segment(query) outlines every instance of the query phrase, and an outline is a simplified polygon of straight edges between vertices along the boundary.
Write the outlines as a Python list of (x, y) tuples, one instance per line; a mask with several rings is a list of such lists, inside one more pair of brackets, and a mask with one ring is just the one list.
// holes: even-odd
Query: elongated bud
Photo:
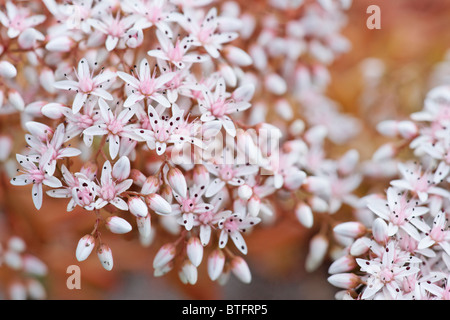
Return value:
[(40, 83), (45, 90), (50, 93), (53, 93), (57, 90), (54, 86), (55, 79), (53, 71), (49, 68), (45, 67), (41, 72), (39, 77)]
[(302, 185), (307, 191), (315, 194), (316, 195), (321, 196), (325, 198), (329, 197), (331, 193), (331, 186), (329, 180), (323, 177), (313, 176), (310, 176), (306, 177)]
[(158, 214), (169, 214), (172, 212), (172, 208), (170, 204), (161, 196), (159, 194), (153, 193), (154, 194), (147, 195), (145, 198), (147, 205), (154, 211)]
[(193, 171), (193, 176), (194, 184), (198, 186), (208, 186), (210, 181), (210, 175), (208, 171), (204, 165), (196, 165)]
[(313, 212), (318, 212), (323, 213), (328, 211), (329, 210), (329, 206), (327, 202), (323, 199), (321, 197), (315, 196), (313, 196), (308, 199), (308, 203), (311, 208)]
[(227, 86), (234, 87), (235, 87), (237, 83), (237, 79), (236, 74), (233, 69), (228, 65), (224, 63), (221, 63), (218, 67), (218, 69), (220, 73), (221, 76), (225, 79)]
[(142, 188), (147, 178), (146, 177), (142, 172), (136, 169), (131, 169), (130, 174), (130, 178), (133, 180), (134, 184)]
[(151, 215), (147, 214), (146, 216), (137, 216), (136, 218), (137, 226), (140, 236), (146, 238), (150, 237), (151, 231)]
[(240, 199), (244, 200), (248, 200), (252, 196), (253, 192), (252, 188), (249, 186), (245, 184), (240, 186), (239, 185), (238, 191), (238, 195)]
[(176, 248), (174, 244), (172, 243), (167, 243), (162, 246), (157, 253), (154, 258), (153, 262), (153, 266), (156, 270), (157, 269), (161, 268), (169, 262), (175, 257), (176, 252)]
[(188, 284), (194, 285), (197, 281), (198, 277), (198, 272), (196, 267), (192, 264), (190, 260), (185, 260), (182, 265), (181, 268), (179, 275), (180, 279), (183, 283)]
[(212, 252), (211, 252), (208, 258), (208, 263), (207, 267), (208, 271), (208, 274), (211, 280), (214, 281), (218, 279), (222, 272), (224, 267), (225, 261), (225, 257), (224, 253), (220, 250), (216, 249)]
[(381, 243), (386, 243), (389, 238), (388, 233), (388, 227), (386, 223), (383, 219), (379, 218), (377, 218), (373, 221), (372, 226), (372, 233), (376, 242)]
[(103, 267), (108, 271), (112, 270), (113, 266), (113, 259), (112, 252), (109, 246), (105, 244), (102, 244), (97, 250), (97, 254), (100, 261)]
[(147, 195), (149, 194), (156, 193), (160, 185), (160, 183), (159, 179), (155, 176), (149, 176), (149, 177), (145, 179), (144, 183), (142, 185), (141, 194)]
[(129, 232), (132, 230), (132, 226), (125, 219), (115, 216), (111, 216), (106, 219), (106, 225), (108, 229), (112, 232), (116, 234), (124, 234)]
[(312, 227), (314, 222), (314, 218), (313, 213), (310, 207), (306, 204), (302, 202), (298, 202), (295, 208), (295, 213), (297, 218), (301, 224), (307, 228), (311, 228)]
[(335, 274), (329, 277), (328, 280), (329, 283), (336, 287), (346, 289), (352, 289), (359, 285), (360, 283), (360, 278), (356, 275), (352, 273), (341, 273), (339, 274)]
[(27, 297), (27, 293), (26, 288), (23, 283), (21, 283), (17, 281), (15, 281), (10, 285), (8, 289), (10, 298), (12, 300), (25, 300)]
[(6, 78), (12, 78), (16, 77), (17, 73), (17, 71), (13, 64), (10, 63), (10, 62), (3, 60), (4, 61), (0, 61), (0, 76)]
[(31, 134), (36, 137), (40, 140), (44, 142), (48, 139), (49, 135), (53, 133), (53, 130), (48, 126), (39, 122), (33, 121), (27, 121), (25, 124), (26, 127)]
[(154, 270), (154, 276), (156, 277), (160, 277), (166, 274), (173, 269), (174, 264), (173, 261), (169, 261), (169, 262), (161, 267)]
[(282, 77), (275, 73), (270, 73), (272, 74), (267, 75), (265, 79), (264, 80), (265, 88), (272, 93), (276, 95), (280, 95), (284, 94), (287, 90), (287, 85), (285, 81)]
[(354, 240), (356, 241), (351, 245), (350, 250), (350, 254), (353, 256), (359, 256), (365, 253), (369, 250), (369, 246), (367, 244), (367, 240), (369, 240), (368, 238), (364, 237)]
[(307, 255), (305, 267), (308, 272), (311, 272), (317, 269), (321, 264), (323, 260), (328, 249), (328, 239), (322, 235), (318, 234), (313, 237), (310, 242), (308, 255)]
[(3, 258), (4, 263), (10, 268), (14, 270), (18, 270), (22, 268), (23, 266), (23, 260), (20, 254), (17, 252), (9, 250), (4, 253)]
[(395, 137), (398, 133), (398, 122), (394, 120), (385, 120), (380, 122), (379, 122), (376, 127), (377, 131), (381, 134), (385, 136), (391, 137)]
[(292, 107), (289, 102), (285, 99), (278, 99), (275, 104), (275, 109), (278, 115), (285, 120), (290, 121), (293, 117), (294, 116)]
[(25, 103), (22, 97), (18, 91), (14, 89), (9, 90), (8, 99), (11, 104), (15, 108), (19, 111), (23, 111), (25, 107)]
[(172, 167), (168, 172), (167, 174), (167, 178), (170, 185), (173, 190), (174, 191), (179, 195), (184, 198), (186, 197), (187, 193), (187, 186), (185, 178), (182, 172), (177, 168)]
[(359, 159), (359, 154), (357, 150), (352, 149), (352, 150), (347, 151), (339, 160), (338, 165), (338, 169), (341, 174), (346, 175), (351, 173), (355, 168), (358, 163)]
[(148, 214), (148, 208), (145, 202), (139, 197), (133, 197), (129, 198), (128, 203), (129, 210), (134, 216), (139, 217), (146, 217)]
[(11, 137), (5, 135), (1, 135), (3, 136), (0, 136), (0, 161), (4, 161), (9, 158), (10, 155), (12, 150), (13, 144)]
[(34, 300), (42, 300), (46, 298), (46, 292), (44, 287), (41, 283), (41, 282), (35, 279), (29, 279), (27, 285), (27, 289), (29, 297)]
[(88, 234), (84, 236), (79, 240), (76, 250), (76, 257), (79, 262), (86, 260), (93, 250), (95, 245), (95, 239), (92, 235)]
[(328, 270), (328, 273), (332, 274), (336, 274), (346, 272), (348, 272), (355, 268), (357, 265), (356, 261), (354, 257), (350, 255), (344, 255), (335, 261), (331, 264)]
[(342, 223), (334, 227), (333, 231), (343, 236), (345, 236), (353, 238), (357, 238), (365, 234), (367, 230), (365, 226), (361, 223), (356, 221), (352, 221), (348, 222)]
[(253, 195), (249, 200), (247, 206), (248, 214), (249, 216), (256, 217), (259, 213), (261, 209), (261, 201), (259, 197), (255, 195)]
[(53, 39), (48, 42), (45, 47), (48, 51), (61, 52), (69, 52), (71, 51), (74, 44), (73, 40), (67, 36), (61, 36)]
[(195, 267), (199, 266), (203, 258), (203, 247), (198, 237), (192, 237), (188, 240), (186, 248), (187, 254), (187, 255), (189, 259)]
[(246, 262), (243, 258), (239, 256), (236, 256), (232, 259), (231, 264), (231, 270), (234, 275), (242, 282), (247, 284), (251, 282), (252, 277), (251, 272)]
[(386, 143), (378, 148), (375, 152), (372, 157), (372, 160), (377, 162), (392, 159), (395, 155), (397, 153), (397, 149), (395, 147), (392, 143)]
[(414, 122), (410, 121), (400, 121), (398, 124), (398, 131), (400, 135), (401, 136), (406, 139), (411, 139), (418, 135), (418, 130), (419, 130), (417, 126)]
[(232, 64), (240, 66), (247, 66), (251, 65), (253, 61), (251, 57), (243, 50), (237, 47), (233, 46), (228, 46), (224, 49), (224, 53), (226, 57)]
[(168, 184), (164, 184), (161, 188), (160, 191), (160, 195), (169, 203), (171, 203), (173, 199), (173, 196), (172, 189)]
[(26, 248), (26, 245), (23, 239), (19, 237), (16, 236), (12, 236), (8, 241), (7, 245), (9, 249), (14, 251), (17, 252), (24, 252)]
[(35, 48), (37, 40), (41, 41), (45, 40), (45, 36), (34, 28), (28, 28), (21, 33), (18, 38), (18, 43), (21, 49), (29, 50)]

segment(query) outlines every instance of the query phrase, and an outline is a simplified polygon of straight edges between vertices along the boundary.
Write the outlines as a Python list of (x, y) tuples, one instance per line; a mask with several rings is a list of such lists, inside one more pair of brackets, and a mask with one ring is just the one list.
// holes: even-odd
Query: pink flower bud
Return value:
[(173, 199), (173, 195), (172, 190), (170, 186), (166, 184), (164, 184), (160, 189), (160, 195), (169, 203), (171, 203)]
[(239, 256), (236, 256), (232, 259), (231, 264), (231, 270), (232, 272), (238, 279), (247, 284), (251, 282), (252, 277), (251, 272), (246, 262), (243, 258)]
[(138, 170), (133, 168), (133, 169), (130, 170), (130, 178), (133, 180), (134, 184), (140, 187), (142, 187), (145, 182), (146, 178), (147, 179), (145, 175), (141, 172)]
[(352, 289), (359, 285), (361, 282), (360, 283), (360, 278), (356, 275), (352, 273), (342, 273), (338, 274), (335, 274), (329, 277), (328, 280), (329, 283), (336, 287), (346, 289)]
[(180, 279), (183, 283), (188, 284), (194, 285), (197, 281), (198, 277), (198, 272), (196, 267), (189, 260), (185, 260), (182, 265), (181, 268), (179, 275)]
[(367, 240), (369, 240), (368, 238), (364, 237), (354, 240), (356, 241), (351, 245), (350, 250), (350, 254), (353, 256), (359, 256), (365, 253), (369, 250), (369, 246), (367, 244)]
[(259, 197), (255, 195), (253, 195), (249, 200), (247, 205), (248, 213), (249, 216), (256, 217), (259, 213), (261, 209), (261, 201)]
[(414, 122), (410, 121), (400, 121), (398, 124), (398, 131), (401, 136), (406, 139), (411, 139), (418, 135), (418, 130), (419, 130), (417, 126)]
[(27, 290), (29, 295), (31, 299), (36, 300), (42, 300), (46, 298), (46, 292), (44, 287), (41, 283), (41, 282), (35, 279), (29, 279), (27, 285)]
[(8, 94), (8, 99), (12, 106), (18, 110), (19, 111), (23, 111), (25, 107), (25, 103), (22, 97), (18, 91), (14, 89), (11, 89)]
[(73, 40), (67, 36), (60, 36), (53, 39), (52, 39), (47, 43), (45, 47), (48, 51), (61, 52), (69, 52), (71, 51), (74, 44)]
[(37, 276), (41, 277), (47, 275), (48, 271), (48, 269), (46, 265), (38, 258), (30, 254), (25, 254), (23, 257), (23, 270), (28, 273)]
[(362, 223), (355, 221), (351, 221), (349, 222), (341, 223), (334, 227), (333, 231), (338, 234), (349, 237), (353, 238), (357, 238), (360, 237), (366, 233), (367, 229)]
[(0, 76), (6, 78), (13, 78), (17, 75), (17, 71), (13, 64), (10, 63), (10, 62), (3, 60), (4, 61), (0, 61)]
[(41, 86), (48, 92), (53, 94), (56, 90), (55, 86), (54, 88), (55, 79), (53, 71), (49, 68), (48, 67), (44, 67), (40, 74), (39, 78)]
[(376, 127), (377, 131), (383, 135), (386, 136), (390, 137), (394, 137), (398, 134), (397, 125), (398, 127), (398, 122), (394, 120), (385, 120), (380, 122), (379, 122)]
[(155, 256), (153, 262), (153, 266), (156, 270), (157, 269), (161, 268), (169, 262), (175, 257), (176, 252), (176, 248), (174, 244), (172, 243), (167, 243), (161, 247)]
[(204, 165), (197, 165), (196, 167), (195, 165), (193, 172), (193, 176), (194, 184), (198, 186), (205, 186), (205, 187), (209, 185), (210, 177), (210, 175), (208, 171)]
[(372, 233), (374, 237), (375, 241), (379, 242), (380, 243), (386, 243), (389, 238), (388, 233), (388, 227), (386, 223), (383, 219), (379, 218), (377, 218), (373, 221), (372, 226)]
[(237, 83), (237, 79), (236, 74), (233, 69), (229, 65), (222, 63), (218, 66), (218, 68), (219, 72), (226, 82), (227, 85), (231, 87), (235, 87)]
[(276, 95), (283, 95), (287, 90), (287, 85), (285, 81), (282, 77), (275, 73), (270, 73), (272, 74), (267, 75), (264, 81), (265, 87), (267, 90)]
[(210, 253), (207, 264), (208, 274), (211, 280), (214, 281), (218, 279), (222, 272), (224, 267), (225, 261), (225, 257), (224, 253), (220, 250), (219, 249), (215, 249), (214, 251)]
[(150, 194), (157, 192), (158, 188), (160, 187), (160, 183), (159, 179), (155, 176), (149, 176), (149, 177), (145, 179), (144, 183), (142, 185), (141, 194), (147, 195)]
[(297, 218), (301, 224), (307, 228), (311, 228), (313, 225), (314, 221), (314, 217), (311, 208), (306, 204), (302, 202), (298, 202), (295, 208), (295, 213)]
[(250, 101), (253, 97), (255, 91), (255, 87), (253, 84), (249, 83), (250, 84), (244, 84), (235, 89), (232, 94), (232, 98), (236, 101)]
[(83, 236), (79, 241), (76, 250), (76, 256), (77, 260), (81, 262), (88, 258), (94, 248), (95, 244), (95, 238), (91, 235), (90, 234)]
[(30, 50), (36, 47), (36, 45), (37, 41), (41, 41), (45, 40), (45, 36), (40, 32), (33, 28), (28, 28), (21, 33), (18, 38), (18, 43), (21, 49)]
[(397, 152), (397, 150), (394, 144), (390, 143), (386, 143), (377, 149), (374, 153), (372, 157), (372, 161), (378, 162), (391, 159), (394, 157)]
[(53, 129), (52, 129), (48, 126), (39, 122), (33, 121), (27, 121), (25, 124), (26, 127), (31, 134), (36, 137), (43, 142), (47, 141), (49, 135), (53, 134)]
[(175, 192), (182, 197), (185, 198), (187, 194), (187, 186), (185, 178), (182, 172), (177, 168), (172, 167), (168, 172), (167, 174), (167, 178), (170, 185), (174, 192)]
[(24, 300), (27, 298), (27, 294), (26, 287), (21, 283), (17, 281), (15, 281), (9, 286), (8, 290), (9, 292), (9, 296), (11, 300)]
[(348, 272), (355, 268), (357, 264), (354, 257), (350, 255), (344, 255), (335, 261), (331, 264), (328, 270), (328, 273), (332, 274), (336, 274), (344, 272)]
[(109, 246), (105, 244), (102, 244), (97, 250), (97, 254), (100, 261), (103, 267), (108, 271), (112, 270), (113, 266), (113, 259), (112, 252)]
[(227, 46), (224, 50), (225, 57), (229, 60), (232, 64), (240, 66), (248, 66), (252, 64), (252, 58), (243, 50), (237, 47), (233, 46)]
[(147, 195), (145, 198), (147, 205), (154, 211), (158, 214), (169, 214), (172, 212), (172, 208), (170, 204), (161, 196), (159, 194), (153, 193), (154, 194)]
[(187, 254), (187, 255), (189, 259), (195, 267), (199, 266), (202, 260), (203, 256), (203, 247), (198, 237), (192, 237), (188, 240), (186, 248)]
[(139, 216), (136, 217), (136, 221), (138, 230), (141, 237), (145, 238), (149, 238), (151, 234), (151, 217), (148, 213), (147, 215), (143, 217)]
[(124, 219), (116, 216), (111, 216), (106, 219), (106, 227), (112, 232), (116, 234), (124, 234), (129, 232), (132, 230), (132, 226)]
[(133, 197), (129, 198), (128, 203), (129, 210), (134, 216), (139, 217), (146, 217), (148, 214), (148, 208), (145, 202), (139, 197)]

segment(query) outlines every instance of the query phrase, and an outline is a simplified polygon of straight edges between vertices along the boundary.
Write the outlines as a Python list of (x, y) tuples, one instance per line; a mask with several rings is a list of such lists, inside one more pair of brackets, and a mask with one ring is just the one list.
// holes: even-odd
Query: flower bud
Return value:
[(311, 228), (313, 225), (314, 221), (314, 217), (311, 208), (306, 204), (302, 202), (298, 202), (295, 208), (295, 213), (297, 218), (301, 224), (307, 228)]
[(76, 250), (76, 257), (79, 262), (84, 261), (91, 253), (94, 248), (95, 244), (95, 239), (92, 235), (88, 234), (84, 236), (79, 240)]
[(12, 150), (13, 144), (11, 137), (5, 135), (1, 135), (3, 136), (0, 136), (0, 162), (2, 162), (9, 158), (10, 155)]
[(29, 279), (27, 285), (27, 289), (29, 297), (34, 300), (42, 300), (46, 298), (46, 292), (44, 287), (41, 283), (41, 282), (35, 279)]
[(213, 281), (217, 280), (221, 274), (223, 270), (225, 262), (225, 257), (224, 253), (220, 250), (219, 249), (215, 249), (209, 256), (207, 266), (209, 278)]
[(193, 176), (194, 184), (198, 186), (208, 186), (209, 184), (210, 179), (210, 175), (208, 171), (204, 165), (197, 165), (196, 167), (195, 165), (193, 172)]
[(377, 218), (373, 221), (372, 226), (372, 233), (376, 242), (381, 243), (386, 243), (389, 237), (388, 234), (388, 227), (386, 223), (383, 219), (379, 218)]
[(146, 238), (150, 237), (151, 233), (151, 217), (148, 213), (146, 216), (137, 216), (136, 219), (137, 226), (139, 233), (141, 237)]
[(344, 272), (348, 272), (355, 268), (357, 264), (354, 257), (350, 255), (345, 255), (333, 262), (330, 266), (328, 270), (328, 273), (332, 274), (336, 274)]
[(25, 254), (23, 258), (23, 268), (25, 272), (33, 275), (42, 277), (43, 276), (47, 275), (48, 271), (47, 267), (41, 260), (34, 256), (30, 254)]
[(159, 181), (158, 177), (154, 176), (148, 176), (150, 177), (146, 178), (142, 185), (141, 194), (146, 195), (154, 193), (156, 193), (160, 185), (160, 181)]
[(172, 208), (170, 204), (161, 196), (159, 194), (153, 193), (154, 194), (150, 194), (145, 197), (146, 202), (149, 207), (158, 214), (162, 214), (162, 215), (166, 214), (170, 214), (172, 212)]
[(203, 247), (198, 237), (192, 237), (188, 240), (186, 248), (187, 254), (187, 255), (189, 259), (195, 267), (199, 266), (202, 260), (203, 256)]
[(11, 300), (24, 300), (27, 298), (27, 294), (26, 287), (21, 283), (16, 281), (10, 285), (8, 289), (9, 291), (9, 295)]
[(60, 36), (50, 40), (45, 46), (45, 47), (48, 51), (61, 52), (69, 52), (71, 51), (74, 44), (73, 40), (67, 36)]
[(361, 223), (356, 221), (352, 221), (348, 222), (342, 223), (334, 227), (333, 231), (343, 236), (351, 237), (352, 238), (356, 238), (360, 237), (365, 234), (367, 230), (365, 226)]
[(229, 45), (224, 50), (224, 54), (228, 61), (235, 65), (242, 66), (247, 66), (251, 65), (253, 61), (252, 60), (251, 56), (249, 55), (243, 50), (237, 47)]
[(10, 63), (10, 62), (3, 60), (4, 61), (0, 61), (0, 76), (6, 78), (12, 78), (16, 77), (17, 73), (17, 71), (13, 64)]
[(372, 157), (372, 161), (378, 162), (391, 159), (394, 157), (397, 151), (395, 147), (392, 143), (386, 143), (378, 148), (374, 153)]
[(252, 276), (249, 268), (247, 263), (246, 262), (243, 258), (239, 256), (236, 256), (232, 259), (231, 264), (231, 270), (232, 272), (238, 279), (247, 284), (251, 282)]
[(229, 65), (222, 63), (218, 66), (218, 68), (219, 72), (226, 82), (227, 85), (231, 87), (235, 87), (237, 83), (237, 79), (236, 74), (233, 69)]
[(116, 234), (124, 234), (129, 232), (132, 230), (132, 226), (124, 219), (116, 216), (111, 216), (106, 219), (106, 227), (112, 232)]
[(102, 244), (97, 250), (97, 254), (100, 261), (103, 267), (108, 271), (112, 270), (113, 266), (113, 259), (112, 252), (109, 246), (105, 244)]
[(341, 273), (339, 274), (335, 274), (329, 277), (328, 280), (329, 283), (336, 287), (346, 289), (352, 289), (359, 285), (360, 283), (360, 278), (356, 275), (352, 273)]
[(174, 244), (172, 243), (167, 243), (161, 247), (155, 256), (153, 262), (153, 266), (156, 270), (157, 269), (161, 268), (169, 262), (175, 257), (176, 252), (176, 248)]
[(386, 136), (390, 137), (394, 137), (396, 136), (398, 132), (397, 128), (398, 126), (398, 122), (394, 120), (386, 120), (379, 122), (376, 127), (377, 131), (383, 135)]
[(305, 267), (308, 272), (312, 272), (318, 268), (322, 262), (328, 249), (328, 239), (320, 234), (316, 234), (311, 240), (309, 246), (309, 251), (306, 259), (306, 263)]
[(129, 210), (134, 216), (139, 217), (146, 217), (148, 214), (148, 208), (145, 202), (139, 197), (133, 197), (129, 198), (128, 203)]
[(133, 180), (134, 184), (140, 187), (142, 187), (145, 182), (147, 178), (146, 177), (142, 172), (134, 168), (130, 170), (130, 178)]
[(25, 244), (24, 240), (19, 237), (15, 236), (13, 236), (8, 240), (8, 244), (7, 244), (9, 249), (16, 252), (24, 252), (26, 248), (26, 244)]
[(59, 119), (64, 115), (63, 111), (66, 106), (60, 103), (49, 103), (45, 105), (44, 105), (41, 110), (42, 114), (47, 117), (55, 120)]
[(182, 172), (177, 168), (172, 167), (168, 172), (167, 174), (167, 178), (172, 190), (182, 197), (185, 198), (187, 194), (187, 186), (185, 178)]
[(193, 285), (197, 282), (198, 276), (198, 272), (196, 267), (189, 260), (185, 260), (182, 265), (181, 268), (179, 275), (182, 282), (186, 284), (188, 283), (192, 285)]
[(23, 260), (20, 254), (14, 251), (9, 251), (11, 250), (4, 252), (3, 259), (7, 266), (14, 270), (18, 270), (22, 268), (23, 266)]
[(253, 195), (249, 200), (247, 205), (248, 213), (249, 216), (256, 217), (259, 213), (261, 209), (261, 201), (259, 197), (255, 195)]
[(264, 80), (265, 88), (272, 93), (276, 95), (283, 95), (287, 90), (287, 85), (285, 81), (282, 77), (275, 73), (270, 73), (272, 74), (267, 75), (265, 79)]
[(122, 181), (128, 178), (130, 174), (130, 161), (128, 157), (124, 156), (122, 156), (114, 165), (112, 171), (112, 176), (117, 179), (117, 180)]
[(22, 32), (19, 36), (18, 39), (18, 43), (21, 49), (30, 50), (36, 47), (36, 42), (45, 40), (45, 36), (40, 32), (33, 28), (28, 28)]
[(53, 71), (49, 68), (48, 67), (44, 67), (40, 74), (39, 78), (41, 86), (48, 92), (53, 94), (56, 90), (55, 86), (54, 88), (55, 79)]
[(400, 121), (398, 124), (398, 131), (401, 136), (406, 139), (411, 139), (418, 135), (418, 130), (419, 130), (417, 126), (414, 122), (410, 121)]
[(367, 240), (369, 240), (368, 238), (364, 237), (354, 240), (356, 241), (351, 245), (350, 250), (350, 254), (353, 256), (359, 256), (365, 253), (369, 250), (369, 246), (367, 244)]

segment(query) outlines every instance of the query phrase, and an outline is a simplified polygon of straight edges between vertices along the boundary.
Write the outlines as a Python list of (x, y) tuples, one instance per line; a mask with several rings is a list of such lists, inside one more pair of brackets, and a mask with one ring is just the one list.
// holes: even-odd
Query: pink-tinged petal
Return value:
[(47, 141), (48, 137), (53, 131), (50, 127), (44, 124), (34, 121), (27, 121), (25, 125), (28, 130), (33, 136), (38, 138), (41, 141)]
[(146, 217), (148, 214), (148, 208), (145, 202), (139, 197), (130, 197), (128, 201), (128, 206), (130, 211), (134, 216), (139, 217)]
[(209, 278), (213, 281), (217, 280), (221, 274), (223, 270), (225, 262), (225, 256), (221, 250), (215, 249), (208, 257), (207, 266)]
[(332, 284), (333, 286), (344, 289), (350, 289), (354, 288), (358, 285), (359, 285), (361, 281), (357, 275), (353, 273), (339, 273), (341, 274), (336, 274), (331, 276), (328, 278), (328, 282)]
[(189, 259), (194, 266), (197, 267), (199, 266), (202, 260), (203, 256), (203, 247), (199, 238), (194, 236), (190, 238), (189, 239), (186, 246), (186, 252)]
[(70, 90), (74, 91), (78, 89), (78, 82), (77, 82), (70, 80), (64, 80), (53, 83), (53, 86), (58, 89), (69, 90)]
[(72, 157), (80, 155), (82, 153), (79, 149), (71, 147), (67, 147), (60, 151), (59, 156), (63, 158), (70, 157)]
[(246, 255), (248, 251), (246, 243), (242, 235), (239, 231), (233, 231), (235, 232), (231, 232), (230, 236), (235, 245), (237, 249), (243, 253), (245, 255)]
[(364, 299), (368, 299), (375, 295), (384, 285), (381, 281), (377, 280), (376, 280), (369, 283), (368, 284), (365, 288), (361, 298)]
[(148, 55), (162, 60), (170, 60), (165, 52), (165, 51), (160, 50), (156, 49), (155, 49), (147, 52)]
[(117, 194), (120, 194), (129, 189), (133, 183), (133, 180), (131, 179), (127, 179), (116, 185), (115, 189)]
[(104, 135), (108, 134), (108, 130), (106, 128), (106, 124), (99, 124), (90, 127), (84, 130), (83, 133), (85, 135), (91, 136), (100, 135)]
[(158, 214), (167, 215), (173, 213), (172, 211), (172, 207), (163, 197), (156, 193), (148, 194), (145, 198), (147, 205), (154, 211)]
[(120, 78), (128, 84), (129, 84), (136, 89), (140, 88), (139, 87), (139, 81), (134, 77), (129, 74), (128, 74), (124, 72), (118, 71), (117, 74)]
[(155, 256), (153, 262), (153, 266), (156, 270), (163, 267), (173, 259), (174, 259), (176, 252), (176, 248), (174, 244), (173, 243), (169, 243), (164, 245), (158, 250), (158, 251)]
[(80, 80), (91, 76), (87, 59), (83, 58), (84, 59), (81, 59), (78, 65), (78, 77)]
[(368, 208), (380, 217), (386, 220), (390, 219), (389, 218), (389, 209), (386, 205), (386, 201), (385, 201), (381, 199), (370, 199), (367, 206)]
[(228, 241), (228, 232), (225, 230), (221, 230), (221, 231), (218, 242), (219, 244), (219, 248), (224, 248), (226, 245)]
[(169, 38), (165, 35), (165, 33), (158, 29), (156, 31), (156, 35), (160, 45), (163, 51), (166, 52), (171, 48), (173, 47), (172, 43)]
[(210, 197), (216, 194), (224, 187), (226, 183), (220, 179), (218, 178), (217, 178), (213, 180), (208, 187), (205, 194), (206, 197)]
[(113, 180), (112, 177), (112, 170), (111, 163), (108, 161), (106, 161), (103, 166), (101, 177), (101, 184), (104, 185), (111, 184)]
[(49, 175), (45, 175), (45, 179), (43, 180), (43, 184), (44, 184), (52, 188), (58, 188), (62, 186), (62, 185), (61, 181), (57, 178)]
[(17, 186), (22, 186), (27, 185), (32, 183), (32, 180), (28, 174), (23, 174), (21, 175), (20, 175), (11, 179), (10, 182), (12, 185)]
[(420, 241), (421, 239), (420, 235), (418, 231), (414, 226), (409, 223), (408, 223), (401, 225), (400, 228), (407, 232), (411, 237), (417, 241)]
[(109, 101), (114, 99), (112, 95), (107, 91), (101, 88), (96, 88), (90, 93), (93, 95), (95, 95), (106, 100), (110, 100)]
[(252, 276), (248, 265), (242, 257), (238, 256), (234, 256), (231, 262), (231, 270), (232, 272), (238, 279), (247, 284), (251, 282), (252, 278)]
[(186, 198), (187, 192), (187, 186), (185, 178), (183, 174), (180, 169), (172, 167), (167, 173), (167, 177), (169, 184), (173, 190), (175, 192), (179, 195), (184, 198)]
[(186, 230), (189, 231), (193, 228), (194, 224), (194, 214), (192, 213), (184, 213), (181, 218), (180, 221), (181, 224), (183, 224)]
[(168, 99), (163, 95), (158, 93), (154, 93), (154, 94), (150, 96), (151, 99), (157, 102), (166, 108), (170, 108), (171, 106), (171, 105)]
[(36, 208), (37, 209), (39, 210), (40, 209), (42, 205), (43, 195), (42, 184), (40, 183), (35, 183), (37, 184), (33, 184), (32, 191), (32, 196), (33, 202)]
[(73, 195), (72, 194), (70, 190), (70, 189), (63, 188), (65, 189), (57, 189), (49, 190), (46, 192), (48, 196), (55, 198), (69, 198)]
[(221, 118), (222, 124), (225, 130), (230, 136), (235, 137), (236, 135), (236, 128), (234, 123), (228, 116), (224, 116)]
[(128, 157), (122, 156), (115, 164), (112, 171), (112, 176), (116, 179), (120, 181), (122, 181), (128, 178), (130, 174), (131, 168), (130, 161)]
[(113, 233), (118, 234), (124, 234), (129, 232), (133, 229), (129, 222), (122, 218), (115, 216), (111, 216), (106, 219), (105, 224), (108, 229)]

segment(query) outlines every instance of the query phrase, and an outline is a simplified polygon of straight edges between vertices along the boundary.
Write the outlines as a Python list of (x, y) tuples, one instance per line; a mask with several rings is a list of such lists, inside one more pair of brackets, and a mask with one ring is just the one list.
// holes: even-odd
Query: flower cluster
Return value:
[(346, 246), (342, 253), (331, 265), (329, 271), (332, 275), (328, 279), (330, 283), (345, 290), (339, 292), (338, 298), (363, 299), (449, 299), (448, 279), (450, 267), (450, 234), (448, 227), (449, 198), (448, 183), (449, 166), (447, 156), (449, 152), (448, 133), (449, 96), (450, 91), (448, 85), (439, 85), (428, 92), (423, 109), (412, 114), (410, 120), (385, 120), (379, 123), (377, 128), (380, 133), (393, 138), (397, 137), (402, 141), (398, 144), (391, 141), (379, 148), (374, 155), (375, 161), (385, 161), (394, 158), (401, 153), (402, 149), (409, 148), (415, 161), (397, 159), (397, 173), (384, 194), (371, 194), (363, 198), (367, 208), (364, 219), (338, 224), (333, 230)]
[[(248, 254), (246, 235), (285, 216), (280, 208), (285, 207), (306, 228), (321, 227), (310, 241), (306, 269), (312, 272), (321, 265), (330, 250), (330, 236), (335, 214), (347, 207), (363, 212), (365, 203), (353, 194), (363, 179), (357, 149), (350, 149), (334, 159), (327, 158), (327, 143), (342, 144), (356, 135), (360, 127), (356, 119), (340, 112), (338, 104), (324, 94), (331, 78), (327, 67), (342, 53), (349, 49), (349, 43), (340, 33), (350, 1), (343, 0), (313, 1), (267, 1), (271, 14), (254, 13), (260, 9), (243, 1), (224, 2), (219, 6), (208, 0), (57, 1), (46, 0), (40, 3), (6, 1), (5, 10), (0, 7), (0, 85), (0, 115), (20, 115), (20, 128), (26, 131), (24, 145), (17, 147), (7, 131), (0, 136), (0, 158), (13, 186), (30, 186), (34, 205), (38, 210), (45, 207), (47, 198), (59, 198), (67, 203), (67, 212), (86, 211), (92, 213), (93, 228), (82, 234), (75, 251), (77, 261), (85, 261), (94, 250), (106, 271), (114, 268), (113, 250), (101, 235), (105, 230), (117, 234), (134, 234), (142, 246), (158, 245), (153, 262), (155, 277), (175, 269), (182, 283), (196, 284), (201, 262), (206, 264), (209, 279), (224, 284), (231, 273), (246, 284), (252, 279), (249, 266), (242, 257)], [(444, 198), (447, 192), (435, 184), (449, 173), (450, 165), (445, 162), (445, 134), (435, 132), (442, 142), (417, 137), (419, 128), (410, 122), (392, 123), (402, 136), (412, 139), (418, 150), (424, 150), (441, 160), (438, 176), (404, 166), (405, 179), (397, 181), (395, 187), (416, 194), (421, 202)], [(380, 209), (376, 209), (389, 226), (389, 237), (399, 231), (418, 238), (420, 234), (415, 231), (423, 205), (401, 212), (407, 224)], [(426, 116), (442, 120), (432, 107)], [(400, 263), (413, 263), (402, 256)], [(433, 237), (425, 241), (429, 247)]]

